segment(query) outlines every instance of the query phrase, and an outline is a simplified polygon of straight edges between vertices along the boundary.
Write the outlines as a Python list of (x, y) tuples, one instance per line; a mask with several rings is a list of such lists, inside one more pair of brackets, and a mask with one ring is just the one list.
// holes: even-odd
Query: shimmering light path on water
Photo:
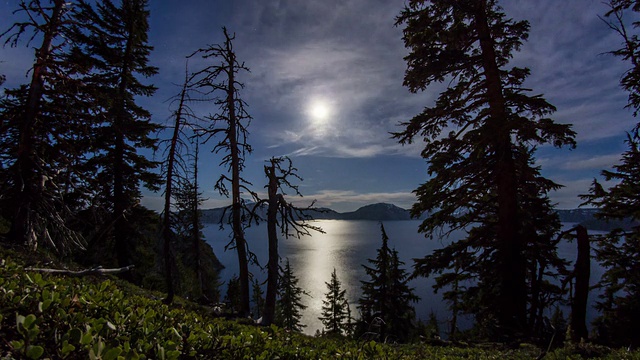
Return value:
[[(299, 286), (310, 295), (302, 297), (307, 308), (303, 313), (302, 322), (307, 325), (303, 332), (313, 334), (323, 326), (317, 317), (321, 314), (322, 301), (327, 290), (326, 283), (330, 280), (331, 273), (335, 267), (343, 288), (347, 290), (347, 295), (354, 317), (358, 316), (357, 301), (361, 294), (361, 280), (368, 280), (362, 265), (367, 263), (367, 259), (376, 257), (376, 250), (381, 244), (381, 235), (379, 223), (375, 221), (319, 220), (313, 223), (323, 228), (324, 234), (318, 233), (300, 238), (280, 236), (279, 249), (282, 259), (288, 258), (295, 273), (299, 280)], [(425, 239), (423, 235), (417, 233), (419, 221), (391, 221), (383, 223), (389, 239), (389, 246), (397, 250), (406, 270), (412, 271), (413, 258), (423, 257), (452, 240), (457, 240), (463, 236), (462, 232), (454, 232), (449, 239), (437, 240)], [(421, 299), (415, 306), (418, 318), (427, 319), (430, 312), (434, 311), (441, 324), (441, 328), (446, 328), (450, 315), (440, 293), (434, 295), (432, 287), (434, 280), (421, 278), (410, 282)], [(206, 240), (210, 243), (222, 263), (226, 266), (221, 275), (221, 281), (226, 281), (238, 272), (237, 257), (235, 251), (231, 250), (224, 252), (224, 247), (229, 241), (229, 229), (220, 230), (218, 225), (210, 224), (203, 229)], [(266, 228), (265, 224), (249, 229), (246, 234), (250, 249), (256, 255), (261, 266), (266, 266), (268, 245)], [(560, 255), (573, 260), (575, 252), (575, 243), (563, 243), (560, 249)], [(266, 281), (266, 272), (257, 266), (252, 266), (250, 271), (262, 282)], [(592, 264), (592, 285), (600, 277), (602, 270)], [(590, 304), (595, 300), (595, 295), (591, 295)], [(221, 287), (223, 294), (226, 289), (226, 284)]]

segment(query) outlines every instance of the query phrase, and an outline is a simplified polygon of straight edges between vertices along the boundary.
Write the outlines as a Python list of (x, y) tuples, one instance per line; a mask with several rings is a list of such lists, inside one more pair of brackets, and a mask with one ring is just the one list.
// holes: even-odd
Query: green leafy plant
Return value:
[[(214, 317), (211, 311), (176, 298), (176, 305), (170, 307), (162, 303), (161, 297), (115, 280), (91, 277), (71, 278), (28, 272), (11, 259), (0, 260), (0, 358), (41, 359), (231, 359), (413, 359), (436, 358), (459, 359), (530, 359), (539, 356), (542, 350), (532, 347), (511, 350), (498, 347), (485, 348), (473, 347), (436, 347), (423, 344), (388, 345), (371, 341), (363, 342), (347, 339), (315, 338), (274, 326), (264, 327), (249, 325)], [(596, 355), (608, 358), (640, 359), (640, 352), (635, 351), (600, 349)], [(579, 358), (590, 354), (571, 349), (560, 349), (545, 358)]]

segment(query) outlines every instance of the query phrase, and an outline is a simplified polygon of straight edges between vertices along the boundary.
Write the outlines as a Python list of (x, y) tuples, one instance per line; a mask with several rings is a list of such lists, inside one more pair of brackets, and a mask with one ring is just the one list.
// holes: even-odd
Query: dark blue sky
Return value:
[[(412, 190), (426, 179), (426, 162), (418, 156), (423, 144), (403, 147), (391, 140), (388, 132), (399, 130), (398, 123), (409, 119), (432, 102), (442, 88), (430, 89), (420, 94), (411, 94), (402, 86), (405, 50), (401, 38), (401, 28), (394, 27), (394, 18), (404, 6), (404, 0), (328, 0), (322, 1), (260, 0), (211, 1), (207, 0), (165, 1), (151, 0), (150, 41), (155, 48), (150, 62), (160, 68), (160, 73), (149, 81), (159, 87), (157, 95), (143, 102), (158, 123), (167, 123), (170, 113), (166, 100), (176, 93), (184, 75), (184, 57), (202, 46), (222, 42), (222, 25), (236, 33), (235, 50), (252, 72), (242, 76), (246, 86), (242, 94), (254, 119), (249, 128), (249, 141), (256, 151), (247, 160), (246, 176), (260, 192), (265, 181), (262, 166), (270, 156), (289, 155), (304, 179), (300, 188), (307, 201), (317, 199), (319, 205), (347, 211), (372, 202), (391, 202), (408, 209), (414, 201)], [(593, 178), (617, 162), (624, 147), (625, 131), (630, 130), (637, 120), (624, 108), (627, 96), (617, 84), (627, 66), (618, 59), (604, 53), (619, 46), (621, 42), (598, 17), (607, 10), (600, 0), (512, 0), (501, 1), (509, 18), (530, 20), (531, 26), (530, 39), (513, 59), (513, 65), (530, 67), (532, 74), (526, 85), (559, 108), (553, 117), (557, 122), (574, 124), (579, 148), (574, 150), (540, 147), (537, 157), (545, 175), (567, 187), (551, 195), (561, 209), (579, 205), (578, 194), (586, 192)], [(6, 87), (26, 82), (26, 66), (32, 62), (33, 50), (24, 48), (0, 49), (0, 71), (8, 76)], [(201, 153), (202, 184), (210, 207), (226, 204), (213, 190), (213, 184), (220, 174), (219, 159), (207, 150)], [(0, 24), (10, 24), (17, 0), (0, 1)], [(144, 204), (158, 208), (160, 194), (145, 194)], [(203, 115), (216, 110), (205, 106), (197, 109)], [(193, 70), (204, 63), (193, 59), (189, 64)]]

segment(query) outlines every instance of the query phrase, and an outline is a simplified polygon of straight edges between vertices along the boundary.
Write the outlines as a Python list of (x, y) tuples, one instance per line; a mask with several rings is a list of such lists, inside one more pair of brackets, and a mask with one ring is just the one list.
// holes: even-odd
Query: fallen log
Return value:
[(129, 271), (133, 269), (135, 265), (130, 265), (120, 268), (105, 269), (101, 267), (101, 266), (89, 269), (81, 270), (77, 271), (62, 269), (38, 268), (30, 267), (23, 269), (26, 271), (33, 271), (38, 272), (72, 276), (78, 277), (82, 276), (93, 275), (100, 275), (115, 274)]

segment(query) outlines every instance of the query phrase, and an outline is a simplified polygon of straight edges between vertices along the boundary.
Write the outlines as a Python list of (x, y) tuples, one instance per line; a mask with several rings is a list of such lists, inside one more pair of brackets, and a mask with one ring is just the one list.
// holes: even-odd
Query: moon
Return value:
[(324, 124), (328, 121), (331, 115), (331, 108), (328, 102), (324, 100), (320, 99), (316, 99), (311, 101), (308, 107), (307, 111), (315, 125), (319, 125)]

